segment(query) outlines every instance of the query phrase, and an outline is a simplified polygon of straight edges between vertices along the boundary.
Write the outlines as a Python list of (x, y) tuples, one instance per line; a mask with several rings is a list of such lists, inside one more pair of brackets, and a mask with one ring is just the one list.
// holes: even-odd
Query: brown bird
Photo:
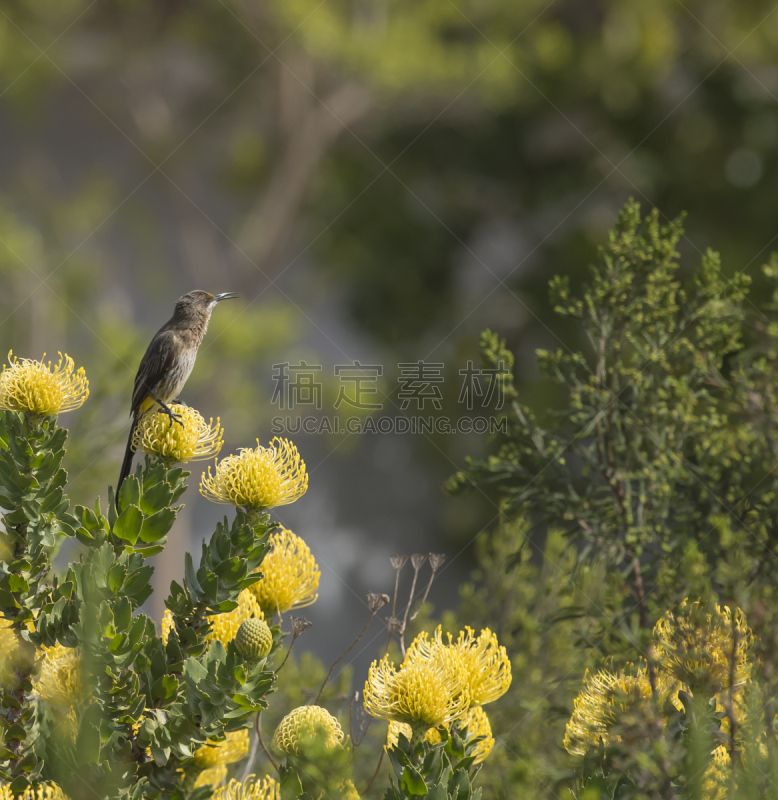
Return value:
[(135, 379), (131, 405), (132, 424), (116, 491), (117, 510), (120, 487), (130, 471), (134, 454), (133, 435), (140, 417), (155, 407), (169, 416), (171, 425), (175, 422), (182, 423), (180, 418), (167, 405), (177, 398), (193, 368), (199, 347), (206, 332), (212, 311), (220, 301), (237, 297), (235, 293), (225, 293), (214, 295), (198, 289), (184, 295), (177, 301), (173, 316), (153, 337), (142, 359)]

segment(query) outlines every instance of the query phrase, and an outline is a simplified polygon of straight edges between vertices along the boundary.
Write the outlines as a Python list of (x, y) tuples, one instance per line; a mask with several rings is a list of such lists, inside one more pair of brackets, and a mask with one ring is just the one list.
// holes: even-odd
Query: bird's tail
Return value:
[(132, 444), (133, 437), (138, 420), (137, 416), (134, 416), (128, 438), (120, 474), (116, 488), (115, 501), (117, 512), (119, 509), (119, 494), (122, 483), (131, 471), (134, 452)]

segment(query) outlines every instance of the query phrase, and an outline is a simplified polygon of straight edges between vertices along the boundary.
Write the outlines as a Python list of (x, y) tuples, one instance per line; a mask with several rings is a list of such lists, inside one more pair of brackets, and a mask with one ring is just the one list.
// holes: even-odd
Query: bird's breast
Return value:
[(170, 370), (163, 380), (160, 389), (160, 393), (164, 402), (168, 402), (178, 397), (194, 367), (197, 351), (195, 348), (186, 348), (182, 348)]

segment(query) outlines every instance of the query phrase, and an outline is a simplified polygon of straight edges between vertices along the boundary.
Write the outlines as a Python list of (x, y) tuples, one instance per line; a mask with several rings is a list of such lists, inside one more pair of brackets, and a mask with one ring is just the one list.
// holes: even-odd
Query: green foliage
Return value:
[[(545, 376), (562, 388), (563, 404), (538, 418), (524, 405), (508, 379), (509, 431), (493, 457), (473, 460), (448, 483), (453, 492), (475, 485), (498, 496), (502, 523), (480, 550), (481, 575), (488, 578), (489, 592), (464, 591), (465, 613), (480, 619), (501, 611), (504, 628), (500, 636), (514, 653), (515, 680), (526, 689), (519, 704), (506, 700), (498, 714), (519, 719), (506, 736), (507, 761), (495, 757), (484, 765), (486, 793), (500, 798), (506, 776), (539, 790), (567, 784), (579, 797), (709, 797), (720, 774), (723, 797), (774, 797), (764, 757), (773, 750), (777, 606), (771, 576), (778, 552), (774, 511), (778, 485), (774, 470), (777, 325), (747, 301), (748, 279), (740, 273), (727, 280), (714, 253), (707, 253), (687, 284), (680, 280), (677, 248), (682, 232), (680, 219), (663, 226), (655, 210), (643, 221), (636, 203), (627, 204), (583, 287), (575, 291), (564, 277), (551, 281), (551, 298), (557, 313), (577, 320), (588, 344), (586, 351), (538, 351), (538, 365)], [(684, 711), (660, 701), (653, 623), (687, 597), (703, 601), (700, 609), (726, 603), (742, 609), (754, 634), (749, 680), (713, 699), (704, 682), (690, 695), (679, 694)], [(646, 706), (622, 700), (607, 742), (578, 762), (560, 750), (562, 729), (585, 668), (621, 671), (643, 663), (652, 699)], [(735, 676), (735, 651), (706, 638), (703, 613), (695, 611), (688, 624), (702, 632), (698, 650), (665, 651), (662, 658), (690, 658), (703, 675), (711, 648), (720, 647)], [(484, 333), (481, 353), (488, 364), (510, 363), (510, 353), (494, 333)], [(521, 678), (528, 652), (540, 660), (541, 683)], [(721, 745), (732, 763), (714, 762), (713, 750)], [(550, 729), (528, 732), (540, 717)], [(776, 275), (774, 258), (764, 272), (771, 281)]]
[(397, 746), (387, 750), (394, 774), (394, 781), (384, 796), (384, 800), (399, 800), (404, 797), (410, 798), (427, 797), (431, 800), (479, 800), (482, 790), (473, 788), (472, 782), (479, 768), (473, 764), (475, 757), (472, 752), (480, 739), (473, 738), (466, 742), (456, 733), (445, 735), (440, 743), (432, 745), (423, 740), (410, 742), (401, 732)]
[[(67, 436), (52, 417), (43, 420), (3, 411), (1, 425), (0, 477), (6, 526), (0, 604), (18, 645), (12, 684), (3, 686), (3, 776), (16, 791), (32, 780), (55, 780), (75, 797), (89, 788), (104, 797), (183, 797), (180, 774), (199, 745), (245, 726), (272, 687), (273, 677), (264, 659), (248, 662), (230, 645), (204, 641), (210, 629), (209, 617), (235, 608), (237, 595), (262, 575), (254, 571), (262, 562), (273, 525), (265, 514), (252, 521), (240, 510), (230, 525), (225, 518), (204, 547), (199, 568), (187, 553), (184, 585), (173, 584), (167, 603), (173, 615), (173, 629), (164, 643), (151, 619), (136, 611), (150, 595), (153, 568), (146, 559), (162, 550), (179, 508), (172, 506), (185, 490), (185, 471), (147, 460), (123, 485), (116, 513), (111, 495), (107, 517), (97, 501), (94, 508), (78, 507), (71, 513), (63, 489), (67, 478), (61, 466)], [(60, 736), (38, 724), (31, 684), (36, 672), (35, 645), (79, 648), (82, 682), (89, 690), (74, 710), (73, 737)], [(77, 539), (83, 550), (61, 578), (52, 575), (50, 557), (59, 537)]]

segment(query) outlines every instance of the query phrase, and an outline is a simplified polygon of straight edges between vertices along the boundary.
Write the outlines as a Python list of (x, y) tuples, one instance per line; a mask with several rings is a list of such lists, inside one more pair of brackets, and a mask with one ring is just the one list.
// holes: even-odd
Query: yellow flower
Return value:
[(57, 784), (49, 783), (38, 787), (37, 789), (29, 788), (20, 794), (14, 794), (7, 785), (0, 786), (0, 800), (68, 800), (68, 798)]
[(228, 769), (226, 764), (220, 764), (213, 767), (206, 768), (199, 772), (193, 784), (193, 790), (204, 786), (215, 788), (224, 782), (227, 776)]
[[(687, 598), (675, 611), (667, 612), (657, 623), (654, 629), (655, 648), (659, 669), (694, 690), (703, 689), (712, 694), (729, 689), (734, 644), (734, 662), (735, 688), (743, 686), (749, 679), (751, 672), (749, 653), (754, 638), (742, 610), (716, 606), (708, 610), (697, 601), (689, 603)], [(737, 640), (733, 642), (733, 621)]]
[(320, 576), (320, 571), (308, 545), (299, 537), (282, 527), (278, 532), (271, 535), (270, 542), (272, 549), (263, 560), (259, 568), (263, 575), (261, 580), (249, 587), (267, 616), (272, 617), (276, 612), (280, 614), (292, 609), (301, 608), (312, 605), (318, 598), (317, 592)]
[(217, 789), (212, 796), (212, 800), (280, 800), (280, 784), (268, 775), (261, 779), (251, 775), (243, 781), (231, 780), (228, 785)]
[(40, 695), (42, 699), (49, 703), (67, 707), (73, 706), (80, 700), (82, 688), (80, 677), (80, 660), (77, 650), (57, 644), (51, 647), (42, 646), (44, 656), (39, 676), (34, 682), (33, 691)]
[(453, 641), (451, 634), (447, 634), (448, 644), (444, 645), (440, 626), (438, 627), (432, 640), (428, 640), (428, 634), (422, 632), (409, 647), (407, 658), (413, 658), (420, 654), (428, 658), (431, 648), (443, 646), (457, 654), (465, 668), (471, 705), (481, 705), (492, 702), (505, 694), (511, 683), (511, 664), (504, 646), (499, 645), (496, 635), (487, 628), (482, 630), (478, 636), (474, 638), (474, 631), (468, 627), (459, 633), (457, 640)]
[(88, 382), (83, 368), (79, 368), (74, 375), (74, 362), (69, 356), (59, 353), (59, 360), (52, 370), (51, 362), (34, 361), (29, 359), (16, 359), (10, 350), (8, 356), (10, 366), (4, 365), (0, 378), (0, 407), (10, 410), (49, 416), (79, 408), (89, 395)]
[(273, 750), (279, 755), (287, 753), (299, 753), (305, 746), (305, 740), (314, 738), (321, 732), (325, 733), (324, 747), (329, 749), (339, 746), (343, 738), (343, 732), (336, 718), (322, 707), (310, 705), (305, 705), (295, 709), (284, 717), (274, 733), (271, 745)]
[[(237, 600), (238, 606), (231, 611), (210, 617), (211, 629), (205, 638), (208, 641), (218, 640), (226, 647), (235, 636), (239, 627), (244, 620), (251, 618), (256, 618), (264, 620), (264, 615), (258, 603), (250, 589), (245, 589), (238, 596)], [(165, 609), (161, 624), (161, 635), (163, 642), (167, 643), (170, 631), (174, 628), (173, 616), (169, 609)]]
[(172, 421), (155, 406), (141, 416), (133, 433), (133, 447), (137, 450), (171, 461), (183, 463), (205, 459), (217, 455), (223, 444), (223, 432), (218, 417), (215, 426), (212, 419), (207, 424), (201, 415), (194, 409), (184, 405), (170, 405), (171, 410), (181, 418), (182, 425)]
[(601, 671), (591, 676), (587, 670), (584, 679), (584, 688), (575, 700), (573, 713), (567, 725), (563, 743), (569, 754), (583, 755), (589, 750), (598, 746), (601, 738), (606, 746), (610, 743), (610, 729), (621, 713), (651, 701), (652, 691), (645, 669), (640, 668), (634, 676), (621, 673), (615, 674), (605, 671)]
[(364, 705), (367, 712), (376, 717), (409, 724), (415, 732), (445, 725), (465, 715), (470, 705), (466, 674), (462, 668), (455, 668), (452, 660), (433, 651), (431, 658), (421, 657), (407, 658), (399, 670), (395, 669), (386, 656), (379, 662), (374, 661), (370, 668), (364, 691)]
[(226, 738), (222, 741), (216, 741), (210, 740), (195, 751), (192, 762), (193, 766), (201, 770), (234, 763), (240, 761), (248, 754), (249, 746), (248, 730), (244, 728), (238, 731), (226, 733)]
[(287, 440), (275, 437), (267, 448), (260, 446), (257, 439), (257, 449), (243, 448), (236, 454), (228, 456), (215, 464), (215, 473), (211, 475), (210, 466), (201, 479), (200, 493), (209, 500), (220, 503), (226, 503), (251, 509), (266, 509), (295, 502), (307, 491), (308, 478), (304, 464), (295, 446)]

